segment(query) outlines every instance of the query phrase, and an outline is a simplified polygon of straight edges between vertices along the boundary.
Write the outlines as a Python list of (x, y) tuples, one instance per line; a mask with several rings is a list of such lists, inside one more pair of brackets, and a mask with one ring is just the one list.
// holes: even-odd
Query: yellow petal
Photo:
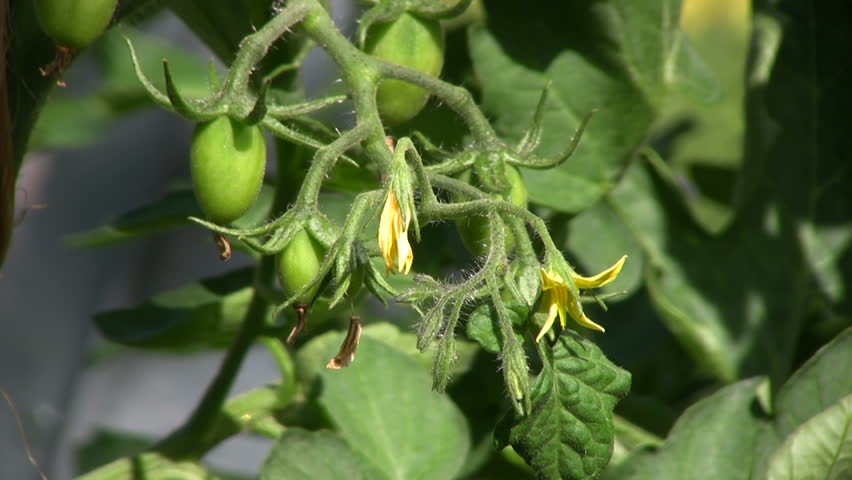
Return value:
[(392, 190), (388, 194), (380, 219), (380, 223), (378, 233), (378, 243), (389, 274), (393, 270), (394, 262), (395, 239), (394, 236), (395, 230), (394, 225), (396, 217), (399, 215), (399, 206), (396, 196)]
[(567, 303), (567, 307), (570, 314), (579, 325), (602, 332), (605, 332), (605, 328), (591, 320), (580, 310), (579, 303), (572, 296)]
[(621, 259), (608, 269), (592, 277), (585, 277), (574, 274), (572, 276), (578, 289), (588, 289), (601, 287), (615, 280), (624, 265), (627, 255), (624, 255)]
[(552, 270), (548, 271), (543, 268), (541, 270), (542, 290), (548, 290), (556, 288), (560, 286), (564, 286), (564, 281), (558, 273)]
[(404, 219), (394, 190), (390, 190), (381, 215), (378, 236), (378, 242), (388, 273), (396, 271), (406, 274), (410, 271), (413, 261), (413, 252), (407, 237), (409, 219)]
[(407, 227), (400, 232), (400, 236), (396, 239), (397, 243), (396, 247), (397, 261), (398, 265), (396, 270), (404, 274), (408, 274), (411, 268), (413, 261), (413, 251), (408, 240), (407, 231)]
[(548, 313), (547, 320), (536, 337), (535, 341), (539, 342), (542, 337), (551, 329), (556, 318), (557, 317), (559, 308), (553, 297), (550, 293), (545, 293), (545, 294), (542, 300), (542, 306), (546, 308)]
[(553, 293), (556, 299), (556, 303), (558, 307), (558, 311), (561, 328), (567, 328), (567, 319), (566, 308), (569, 304), (571, 296), (566, 285), (563, 284), (557, 287), (556, 287)]

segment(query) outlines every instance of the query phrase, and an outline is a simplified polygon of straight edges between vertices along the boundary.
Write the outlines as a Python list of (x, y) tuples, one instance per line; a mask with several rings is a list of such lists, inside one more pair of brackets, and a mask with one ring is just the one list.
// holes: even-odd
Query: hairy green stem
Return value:
[(445, 103), (464, 120), (478, 144), (492, 146), (496, 143), (502, 144), (487, 119), (476, 105), (472, 96), (467, 89), (450, 84), (435, 77), (416, 70), (389, 63), (376, 59), (375, 61), (381, 74), (386, 77), (405, 81), (422, 87), (433, 93)]
[[(220, 412), (248, 350), (263, 327), (265, 319), (269, 312), (269, 306), (259, 293), (255, 292), (252, 298), (239, 334), (230, 347), (215, 377), (188, 421), (180, 428), (152, 448), (173, 459), (192, 459), (199, 455), (199, 451), (214, 446), (214, 439), (218, 438), (217, 431)], [(264, 268), (264, 263), (269, 263), (268, 259), (263, 259), (258, 269), (258, 274), (270, 268)]]
[(266, 25), (256, 32), (245, 37), (240, 44), (239, 52), (230, 68), (225, 84), (243, 86), (248, 90), (249, 84), (249, 78), (255, 67), (263, 58), (274, 42), (309, 13), (310, 7), (303, 2), (292, 2), (287, 7), (271, 19)]
[(470, 215), (482, 214), (492, 211), (511, 215), (520, 219), (529, 224), (540, 238), (545, 248), (545, 257), (558, 254), (559, 250), (549, 233), (546, 224), (542, 219), (526, 209), (515, 205), (507, 201), (489, 198), (481, 191), (461, 181), (443, 175), (429, 174), (430, 184), (440, 188), (480, 198), (476, 200), (449, 204), (445, 203), (424, 203), (421, 207), (421, 214), (428, 219), (452, 219), (463, 218)]
[[(260, 261), (255, 274), (255, 288), (238, 335), (230, 346), (218, 371), (195, 410), (185, 424), (153, 448), (169, 457), (177, 459), (194, 458), (216, 445), (222, 438), (220, 419), (222, 408), (249, 349), (264, 330), (271, 308), (263, 293), (264, 289), (271, 288), (275, 280), (275, 256), (265, 256)], [(275, 196), (273, 203), (273, 211), (284, 211), (293, 200), (296, 191), (295, 186), (301, 183), (301, 170), (306, 158), (301, 147), (279, 141), (277, 148), (277, 172)]]

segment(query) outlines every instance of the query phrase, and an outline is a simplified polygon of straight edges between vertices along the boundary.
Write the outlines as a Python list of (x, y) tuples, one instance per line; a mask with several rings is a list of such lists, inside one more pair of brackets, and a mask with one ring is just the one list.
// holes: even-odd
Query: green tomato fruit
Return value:
[(217, 224), (228, 224), (244, 214), (253, 204), (262, 185), (266, 163), (266, 142), (261, 129), (257, 126), (244, 125), (227, 117), (220, 117), (209, 122), (198, 125), (193, 136), (191, 151), (191, 170), (195, 194), (198, 203), (207, 218)]
[(35, 0), (35, 6), (37, 17), (44, 31), (60, 46), (75, 49), (79, 49), (89, 46), (102, 34), (109, 24), (117, 5), (117, 0)]
[[(472, 216), (455, 222), (465, 245), (474, 256), (482, 256), (488, 253), (490, 230), (487, 218), (483, 216)], [(505, 170), (506, 177), (512, 188), (502, 197), (517, 206), (527, 207), (527, 191), (520, 173), (514, 166), (506, 165)], [(506, 229), (505, 247), (508, 253), (514, 248), (515, 242), (512, 232)], [(460, 179), (470, 183), (471, 174), (469, 170), (460, 175)], [(501, 198), (500, 194), (494, 194), (494, 198)]]
[[(277, 269), (281, 286), (285, 294), (288, 298), (296, 294), (303, 288), (319, 273), (321, 265), (327, 250), (305, 230), (301, 229), (287, 245), (276, 257)], [(301, 297), (297, 299), (295, 303), (310, 304), (317, 293), (321, 284), (317, 284)]]
[[(444, 40), (440, 22), (422, 19), (406, 13), (394, 21), (371, 26), (366, 36), (365, 45), (366, 52), (388, 62), (417, 70), (435, 76), (440, 74), (444, 59)], [(422, 109), (430, 95), (425, 89), (400, 80), (385, 79), (379, 84), (377, 95), (377, 101), (379, 112), (384, 122), (390, 125), (398, 125), (411, 119)]]

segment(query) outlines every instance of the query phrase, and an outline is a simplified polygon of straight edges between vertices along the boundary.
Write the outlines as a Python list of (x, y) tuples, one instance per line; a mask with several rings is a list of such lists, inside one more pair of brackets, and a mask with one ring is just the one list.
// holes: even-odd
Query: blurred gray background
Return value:
[[(100, 310), (136, 304), (153, 294), (199, 278), (236, 268), (248, 261), (244, 255), (225, 264), (219, 262), (206, 230), (184, 227), (145, 241), (92, 250), (73, 250), (62, 243), (65, 236), (97, 227), (136, 207), (159, 198), (172, 180), (188, 177), (188, 150), (192, 124), (173, 114), (152, 108), (126, 117), (111, 126), (99, 142), (83, 148), (29, 153), (19, 177), (16, 194), (18, 211), (30, 205), (46, 204), (46, 208), (31, 209), (14, 233), (13, 244), (0, 276), (0, 385), (15, 401), (34, 455), (50, 479), (67, 479), (75, 474), (77, 448), (89, 441), (98, 429), (128, 432), (152, 438), (161, 437), (180, 424), (189, 414), (219, 365), (221, 352), (180, 355), (165, 355), (124, 349), (104, 355), (105, 347), (91, 323), (92, 314)], [(0, 480), (39, 479), (38, 471), (29, 463), (12, 411), (6, 404), (0, 405)], [(226, 471), (256, 473), (271, 444), (260, 439), (240, 437), (225, 443), (207, 456), (208, 463)], [(251, 352), (232, 394), (275, 380), (277, 372), (273, 361), (261, 349)], [(175, 17), (163, 13), (144, 28), (197, 52), (204, 61), (212, 57)], [(304, 76), (309, 95), (335, 77), (330, 61), (315, 51), (308, 59)], [(83, 90), (99, 80), (93, 61), (83, 57), (73, 66), (66, 79)], [(351, 1), (335, 1), (337, 23), (351, 26)]]

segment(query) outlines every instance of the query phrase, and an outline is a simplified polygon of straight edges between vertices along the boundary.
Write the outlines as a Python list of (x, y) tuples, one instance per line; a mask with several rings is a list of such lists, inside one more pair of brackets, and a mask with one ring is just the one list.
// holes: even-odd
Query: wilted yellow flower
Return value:
[(396, 194), (390, 189), (381, 215), (378, 233), (378, 242), (389, 274), (395, 270), (404, 274), (409, 274), (413, 261), (413, 252), (408, 240), (408, 230), (411, 219), (409, 211), (404, 215), (400, 208)]
[[(549, 331), (558, 315), (561, 325), (564, 329), (569, 314), (576, 322), (585, 327), (604, 332), (604, 328), (588, 318), (581, 309), (579, 296), (574, 294), (557, 271), (541, 268), (542, 296), (541, 308), (547, 312), (547, 320), (536, 338), (536, 343)], [(589, 289), (601, 287), (613, 281), (620, 272), (627, 257), (625, 255), (611, 267), (592, 277), (584, 277), (577, 275), (572, 272), (571, 276), (577, 289)]]

